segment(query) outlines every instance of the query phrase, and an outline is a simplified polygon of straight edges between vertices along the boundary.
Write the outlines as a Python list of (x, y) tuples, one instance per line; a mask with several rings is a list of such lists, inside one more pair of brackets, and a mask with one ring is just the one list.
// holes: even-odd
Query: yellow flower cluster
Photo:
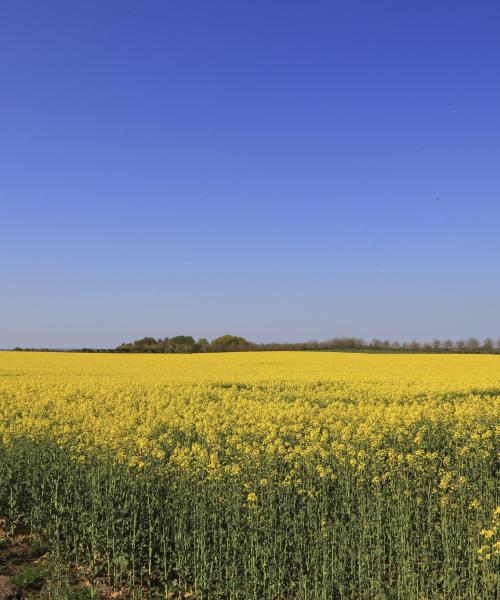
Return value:
[(489, 560), (500, 557), (500, 505), (493, 512), (491, 521), (488, 527), (481, 530), (480, 533), (483, 543), (478, 550), (478, 557), (482, 560)]
[(106, 355), (1, 353), (0, 358), (0, 439), (5, 443), (19, 436), (34, 438), (48, 437), (67, 447), (82, 462), (92, 449), (108, 450), (121, 460), (140, 468), (151, 461), (163, 463), (165, 467), (202, 471), (209, 475), (252, 476), (263, 465), (286, 465), (287, 474), (282, 483), (300, 478), (301, 469), (310, 467), (320, 479), (336, 479), (339, 469), (350, 469), (363, 479), (369, 470), (374, 486), (389, 479), (396, 471), (436, 472), (435, 488), (444, 496), (467, 484), (461, 464), (491, 459), (498, 434), (499, 420), (500, 360), (496, 356), (384, 355), (280, 352), (209, 355)]
[[(285, 548), (282, 565), (263, 581), (262, 598), (283, 597), (281, 573), (306, 559), (318, 568), (307, 575), (318, 589), (343, 590), (344, 597), (384, 597), (393, 593), (391, 581), (399, 578), (403, 598), (423, 597), (404, 590), (407, 581), (419, 581), (414, 590), (431, 585), (437, 572), (460, 570), (468, 575), (442, 581), (444, 597), (470, 597), (449, 586), (462, 584), (473, 592), (492, 589), (494, 565), (499, 553), (497, 504), (500, 419), (500, 357), (477, 355), (388, 355), (315, 352), (234, 353), (197, 355), (128, 355), (0, 352), (0, 467), (9, 481), (26, 485), (22, 473), (37, 473), (48, 491), (32, 514), (44, 514), (48, 524), (62, 502), (49, 474), (71, 473), (73, 478), (64, 492), (70, 515), (74, 501), (84, 500), (88, 489), (94, 494), (91, 506), (109, 502), (101, 511), (90, 512), (96, 531), (109, 532), (113, 511), (131, 510), (128, 498), (144, 493), (145, 510), (139, 504), (129, 525), (131, 539), (147, 533), (148, 553), (143, 557), (138, 544), (134, 560), (151, 568), (153, 553), (166, 574), (190, 558), (186, 549), (195, 537), (206, 550), (210, 569), (193, 557), (187, 572), (200, 571), (198, 585), (214, 586), (210, 573), (222, 573), (230, 554), (236, 563), (226, 573), (248, 572), (236, 583), (224, 580), (225, 591), (254, 581), (261, 564), (278, 560), (277, 547)], [(164, 480), (172, 508), (151, 491)], [(404, 554), (401, 564), (379, 562), (389, 546), (389, 562)], [(0, 491), (0, 505), (13, 506), (9, 495)], [(116, 552), (122, 540), (118, 535), (106, 552)], [(167, 541), (177, 553), (169, 564)], [(153, 522), (163, 525), (155, 543)], [(74, 500), (73, 485), (85, 491)], [(108, 491), (102, 480), (107, 472), (111, 478)], [(122, 490), (121, 503), (115, 506), (117, 488)], [(291, 587), (297, 573), (287, 571)], [(43, 449), (43, 465), (37, 458), (38, 449)], [(150, 519), (136, 530), (138, 519)], [(208, 521), (220, 532), (207, 531)], [(19, 514), (33, 508), (20, 505)], [(78, 521), (69, 521), (68, 528), (77, 527)], [(286, 559), (293, 548), (294, 560)], [(333, 578), (325, 584), (326, 572)], [(248, 546), (240, 540), (253, 539)]]

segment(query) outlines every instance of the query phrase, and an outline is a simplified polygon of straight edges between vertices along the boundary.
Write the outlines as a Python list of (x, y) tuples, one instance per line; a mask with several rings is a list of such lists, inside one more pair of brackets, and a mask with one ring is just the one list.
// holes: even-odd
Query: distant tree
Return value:
[(116, 352), (135, 352), (144, 353), (159, 352), (158, 345), (156, 338), (150, 337), (145, 337), (130, 343), (126, 343), (122, 344), (116, 348)]
[(172, 353), (192, 353), (195, 348), (195, 339), (191, 336), (184, 336), (176, 336), (169, 339), (169, 343)]
[(199, 340), (197, 342), (198, 351), (201, 352), (207, 352), (208, 350), (210, 345), (207, 339), (205, 338), (199, 338)]
[(156, 339), (152, 337), (145, 337), (141, 339), (134, 342), (134, 344), (142, 346), (152, 346), (156, 344)]
[(212, 341), (210, 345), (210, 349), (217, 352), (226, 351), (237, 351), (248, 350), (252, 344), (245, 339), (245, 338), (228, 334), (216, 338)]
[(454, 340), (448, 339), (442, 343), (442, 348), (447, 351), (450, 351), (454, 349), (455, 345), (453, 341)]
[(494, 347), (494, 343), (492, 339), (490, 338), (486, 338), (483, 343), (482, 348), (483, 351), (489, 353), (493, 352)]
[(345, 337), (341, 338), (334, 338), (327, 340), (323, 342), (310, 342), (313, 348), (318, 345), (320, 349), (332, 350), (336, 349), (341, 350), (350, 350), (364, 347), (366, 345), (362, 339), (351, 337)]
[(478, 339), (474, 337), (472, 337), (467, 340), (466, 346), (468, 351), (473, 352), (478, 352), (480, 347), (480, 344)]
[(116, 352), (125, 353), (133, 352), (132, 351), (132, 344), (130, 343), (121, 343), (115, 350)]
[(435, 339), (432, 343), (432, 347), (435, 352), (436, 350), (436, 352), (440, 350), (442, 345), (441, 346), (441, 342), (439, 339)]

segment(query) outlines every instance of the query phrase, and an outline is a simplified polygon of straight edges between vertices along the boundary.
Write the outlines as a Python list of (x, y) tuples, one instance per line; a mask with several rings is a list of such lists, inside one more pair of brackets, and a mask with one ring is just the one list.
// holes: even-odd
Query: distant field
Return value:
[(494, 599), (499, 591), (500, 527), (499, 485), (500, 356), (289, 352), (176, 355), (122, 355), (2, 352), (0, 356), (0, 517), (29, 526), (71, 563), (85, 565), (91, 579), (105, 578), (116, 587), (155, 589), (164, 598), (283, 600), (384, 599)]

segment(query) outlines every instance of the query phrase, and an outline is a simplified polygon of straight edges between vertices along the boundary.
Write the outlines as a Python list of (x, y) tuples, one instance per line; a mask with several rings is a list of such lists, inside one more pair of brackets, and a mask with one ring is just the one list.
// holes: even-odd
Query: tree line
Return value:
[(321, 351), (343, 350), (348, 351), (409, 352), (442, 353), (450, 352), (457, 353), (500, 353), (500, 339), (495, 341), (491, 338), (487, 338), (481, 342), (475, 337), (455, 341), (448, 339), (443, 341), (436, 339), (431, 342), (403, 342), (375, 339), (367, 342), (360, 338), (350, 337), (337, 337), (323, 341), (311, 341), (295, 343), (256, 343), (249, 341), (242, 337), (227, 334), (216, 338), (210, 342), (204, 338), (197, 340), (190, 336), (178, 336), (170, 338), (156, 339), (149, 336), (136, 341), (122, 344), (116, 348), (114, 352), (169, 353), (192, 353), (238, 351), (268, 351), (291, 350), (306, 351), (310, 350)]
[(223, 335), (209, 342), (206, 338), (201, 338), (196, 341), (192, 336), (187, 336), (181, 335), (179, 336), (156, 339), (152, 337), (145, 337), (130, 343), (125, 343), (118, 346), (114, 351), (118, 353), (195, 353), (229, 351), (243, 351), (256, 349), (256, 345), (239, 336), (229, 335)]
[[(311, 341), (295, 343), (257, 343), (249, 341), (240, 336), (226, 334), (216, 338), (210, 342), (204, 338), (196, 340), (191, 336), (179, 336), (160, 338), (146, 337), (130, 342), (121, 344), (115, 348), (109, 349), (82, 348), (69, 350), (77, 352), (134, 353), (197, 353), (288, 350), (297, 351), (337, 351), (421, 353), (491, 353), (500, 354), (500, 339), (495, 341), (491, 338), (486, 338), (482, 342), (474, 337), (454, 341), (450, 339), (444, 340), (435, 339), (431, 342), (403, 342), (375, 339), (368, 342), (356, 337), (337, 337), (322, 341)], [(37, 349), (17, 347), (13, 350), (24, 351), (55, 351), (49, 348)]]

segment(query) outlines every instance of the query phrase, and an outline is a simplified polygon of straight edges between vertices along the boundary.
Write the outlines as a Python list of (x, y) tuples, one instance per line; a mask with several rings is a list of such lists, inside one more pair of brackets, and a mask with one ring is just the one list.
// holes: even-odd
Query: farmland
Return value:
[(284, 352), (236, 353), (196, 355), (99, 355), (5, 352), (0, 353), (0, 516), (50, 541), (51, 549), (70, 563), (84, 565), (91, 579), (104, 579), (117, 588), (153, 590), (165, 598), (280, 600), (494, 598), (499, 591), (500, 513), (499, 501), (500, 357), (484, 355), (412, 355)]

